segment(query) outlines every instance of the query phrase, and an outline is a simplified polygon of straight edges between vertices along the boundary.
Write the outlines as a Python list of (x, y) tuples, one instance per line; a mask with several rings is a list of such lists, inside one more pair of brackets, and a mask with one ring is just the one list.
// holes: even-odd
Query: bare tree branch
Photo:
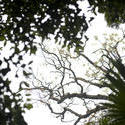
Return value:
[(76, 97), (82, 99), (91, 99), (104, 100), (108, 100), (108, 97), (103, 95), (97, 94), (99, 95), (89, 95), (85, 93), (79, 93), (81, 94), (75, 93), (69, 94), (69, 93), (66, 95), (62, 96), (60, 100), (59, 99), (58, 103), (62, 103), (65, 99), (68, 99)]
[(100, 88), (108, 87), (107, 86), (107, 85), (96, 83), (93, 82), (89, 80), (83, 79), (85, 78), (78, 77), (75, 79), (85, 82), (83, 83), (88, 83), (94, 86), (96, 86)]

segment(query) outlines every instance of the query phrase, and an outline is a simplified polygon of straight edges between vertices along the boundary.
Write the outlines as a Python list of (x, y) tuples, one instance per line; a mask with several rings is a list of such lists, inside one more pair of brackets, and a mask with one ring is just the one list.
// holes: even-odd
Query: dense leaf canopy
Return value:
[[(81, 38), (83, 37), (83, 33), (88, 30), (88, 22), (86, 19), (85, 13), (81, 11), (78, 4), (78, 0), (67, 0), (69, 1), (63, 0), (35, 0), (37, 1), (31, 0), (10, 0), (12, 1), (1, 0), (0, 3), (0, 17), (1, 19), (0, 24), (0, 29), (1, 31), (0, 36), (0, 40), (4, 40), (11, 41), (12, 44), (13, 42), (18, 53), (22, 50), (19, 50), (18, 46), (22, 41), (24, 45), (23, 51), (28, 51), (30, 49), (31, 53), (35, 53), (36, 49), (37, 48), (33, 45), (33, 41), (35, 38), (35, 34), (43, 38), (41, 39), (49, 38), (51, 34), (55, 35), (55, 39), (59, 42), (59, 41), (63, 43), (64, 47), (67, 43), (69, 46), (69, 48), (73, 46), (78, 47), (82, 45)], [(87, 0), (90, 5), (90, 10), (96, 14), (96, 7), (98, 10), (98, 12), (103, 13), (105, 14), (105, 18), (109, 25), (114, 25), (116, 26), (122, 23), (124, 23), (124, 0), (119, 0), (121, 1), (116, 0), (112, 1), (104, 0), (96, 0), (98, 1), (92, 0)], [(7, 18), (4, 20), (3, 22), (3, 18)]]
[[(83, 34), (87, 29), (88, 27), (84, 14), (80, 15), (78, 14), (82, 11), (81, 10), (78, 5), (77, 0), (53, 0), (55, 1), (47, 0), (35, 0), (37, 1), (31, 0), (15, 0), (7, 1), (3, 0), (0, 3), (1, 8), (0, 11), (1, 22), (0, 20), (1, 25), (0, 30), (1, 30), (0, 39), (3, 40), (8, 40), (15, 44), (15, 46), (18, 46), (19, 42), (23, 42), (24, 46), (23, 50), (27, 51), (30, 48), (35, 49), (33, 45), (33, 41), (35, 37), (35, 35), (41, 36), (43, 40), (46, 38), (48, 38), (50, 34), (56, 34), (55, 39), (58, 40), (63, 38), (64, 40), (64, 46), (68, 41), (70, 46), (74, 44), (76, 46), (80, 45), (80, 39), (82, 38)], [(6, 17), (6, 21), (3, 22), (2, 18), (3, 18)], [(78, 32), (80, 36), (78, 38)]]
[(93, 7), (92, 11), (93, 9), (93, 13), (97, 7), (98, 8), (98, 12), (101, 13), (103, 13), (105, 16), (105, 20), (106, 18), (107, 23), (109, 26), (113, 26), (118, 27), (120, 24), (125, 23), (125, 1), (123, 0), (95, 0), (97, 1), (93, 0), (88, 0), (90, 4), (90, 6), (94, 6)]

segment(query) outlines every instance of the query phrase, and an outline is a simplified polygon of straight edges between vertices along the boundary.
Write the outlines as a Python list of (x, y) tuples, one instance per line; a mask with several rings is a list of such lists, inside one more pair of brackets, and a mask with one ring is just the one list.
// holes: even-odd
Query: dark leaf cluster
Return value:
[(93, 6), (93, 12), (95, 12), (96, 8), (98, 8), (98, 12), (101, 13), (103, 13), (105, 16), (105, 18), (109, 26), (117, 27), (121, 24), (124, 24), (125, 22), (125, 1), (123, 0), (95, 0), (97, 1), (93, 0), (88, 0), (90, 4), (90, 6)]
[[(84, 32), (88, 29), (88, 26), (85, 15), (80, 15), (81, 10), (78, 5), (77, 0), (53, 0), (55, 1), (47, 0), (17, 0), (10, 0), (12, 1), (1, 0), (0, 3), (0, 19), (1, 17), (0, 24), (0, 32), (1, 30), (0, 36), (0, 40), (8, 40), (12, 42), (17, 47), (15, 51), (17, 53), (21, 52), (20, 51), (18, 47), (20, 41), (21, 42), (25, 45), (24, 46), (23, 51), (28, 51), (29, 49), (31, 53), (35, 53), (36, 49), (34, 45), (33, 46), (33, 41), (35, 38), (35, 34), (43, 38), (41, 39), (49, 38), (50, 33), (51, 34), (55, 35), (55, 39), (58, 41), (63, 38), (63, 44), (65, 47), (68, 43), (69, 47), (76, 46), (76, 47), (82, 43), (80, 41), (82, 37)], [(3, 19), (5, 16), (7, 20), (3, 21)], [(79, 32), (80, 36), (78, 38), (78, 34)]]
[(2, 76), (1, 78), (0, 76), (0, 125), (27, 125), (27, 124), (24, 119), (22, 114), (24, 111), (24, 110), (21, 106), (22, 98), (20, 94), (15, 94), (17, 93), (12, 92), (9, 85), (10, 85), (11, 81), (7, 80), (9, 79), (3, 80)]

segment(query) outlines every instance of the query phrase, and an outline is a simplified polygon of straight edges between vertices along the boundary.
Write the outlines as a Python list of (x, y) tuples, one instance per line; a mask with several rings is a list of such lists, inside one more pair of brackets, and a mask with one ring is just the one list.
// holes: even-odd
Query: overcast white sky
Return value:
[[(25, 114), (24, 113), (24, 117), (26, 121), (28, 124), (29, 125), (44, 125), (44, 124), (48, 125), (52, 124), (50, 125), (73, 125), (69, 122), (70, 123), (62, 123), (59, 118), (58, 120), (55, 116), (56, 115), (51, 114), (49, 109), (43, 105), (41, 104), (34, 104), (34, 108), (30, 110), (27, 110)], [(105, 21), (104, 20), (104, 16), (102, 14), (98, 14), (95, 19), (91, 22), (91, 25), (88, 31), (88, 34), (91, 41), (93, 44), (94, 40), (93, 37), (96, 35), (100, 37), (100, 38), (103, 37), (104, 32), (105, 33), (109, 33), (113, 32), (113, 29), (108, 28)], [(92, 49), (92, 47), (91, 45), (88, 49), (87, 47), (88, 51)], [(81, 3), (81, 7), (83, 6)], [(37, 66), (36, 70), (38, 68)]]
[[(29, 112), (28, 110), (25, 115), (24, 114), (25, 118), (26, 122), (27, 120), (28, 125), (40, 125), (42, 124), (51, 125), (49, 124), (54, 125), (71, 125), (71, 123), (63, 123), (52, 114), (50, 112), (47, 107), (46, 107), (41, 104), (40, 106), (40, 104), (36, 104), (33, 109), (32, 108)], [(100, 14), (99, 14), (91, 24), (91, 26), (88, 32), (88, 33), (90, 36), (91, 40), (95, 40), (93, 38), (93, 36), (98, 35), (96, 36), (102, 37), (104, 33), (107, 33), (111, 31), (110, 28), (107, 28), (106, 23), (104, 20), (104, 16)], [(91, 45), (90, 48), (91, 50)]]
[[(27, 120), (28, 125), (44, 125), (42, 124), (51, 125), (49, 124), (54, 125), (71, 125), (70, 121), (69, 123), (62, 123), (59, 118), (58, 120), (55, 116), (56, 115), (51, 114), (49, 109), (41, 104), (35, 104), (33, 109), (30, 109), (32, 110), (26, 112), (24, 115), (26, 122)], [(90, 40), (92, 43), (93, 44), (94, 42), (94, 38), (92, 38), (96, 35), (100, 37), (98, 38), (103, 38), (103, 34), (106, 33), (108, 34), (113, 32), (115, 31), (117, 31), (109, 28), (108, 28), (106, 23), (104, 19), (104, 16), (102, 14), (98, 14), (95, 19), (91, 22), (91, 25), (87, 33), (88, 33)], [(88, 51), (92, 49), (92, 48), (91, 44), (89, 48), (87, 48)], [(80, 4), (82, 8), (82, 6), (84, 5)], [(37, 58), (36, 56), (37, 59), (35, 60), (39, 61), (37, 60), (39, 57)], [(38, 68), (37, 66), (36, 70)]]

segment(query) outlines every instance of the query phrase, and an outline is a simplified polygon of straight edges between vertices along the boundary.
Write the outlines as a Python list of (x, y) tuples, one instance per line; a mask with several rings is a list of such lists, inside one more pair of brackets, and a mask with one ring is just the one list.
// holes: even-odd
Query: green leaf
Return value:
[(25, 68), (26, 64), (22, 64), (21, 67), (24, 68)]
[(33, 46), (33, 48), (31, 48), (30, 53), (32, 54), (36, 54), (37, 48), (36, 46)]
[(29, 83), (25, 82), (24, 81), (24, 85), (27, 87), (29, 87)]
[(24, 109), (25, 108), (29, 110), (33, 108), (33, 105), (30, 103), (25, 103), (24, 105)]
[(19, 48), (15, 47), (15, 52), (17, 55), (20, 51)]
[(30, 96), (32, 95), (28, 93), (27, 95), (26, 93), (26, 96)]
[(33, 63), (33, 61), (31, 61), (27, 64), (29, 65)]
[(7, 42), (5, 39), (4, 44), (5, 47), (7, 43)]
[(25, 72), (27, 71), (23, 71), (23, 75), (26, 77), (27, 77), (32, 74), (30, 73)]
[(21, 82), (19, 87), (19, 91), (23, 90), (22, 84), (23, 85), (27, 86), (25, 87), (31, 87), (28, 85), (30, 84), (24, 81), (22, 82)]
[(29, 98), (27, 98), (27, 101), (31, 101), (31, 99)]
[(0, 36), (0, 41), (4, 41), (5, 39), (5, 37), (4, 36)]

